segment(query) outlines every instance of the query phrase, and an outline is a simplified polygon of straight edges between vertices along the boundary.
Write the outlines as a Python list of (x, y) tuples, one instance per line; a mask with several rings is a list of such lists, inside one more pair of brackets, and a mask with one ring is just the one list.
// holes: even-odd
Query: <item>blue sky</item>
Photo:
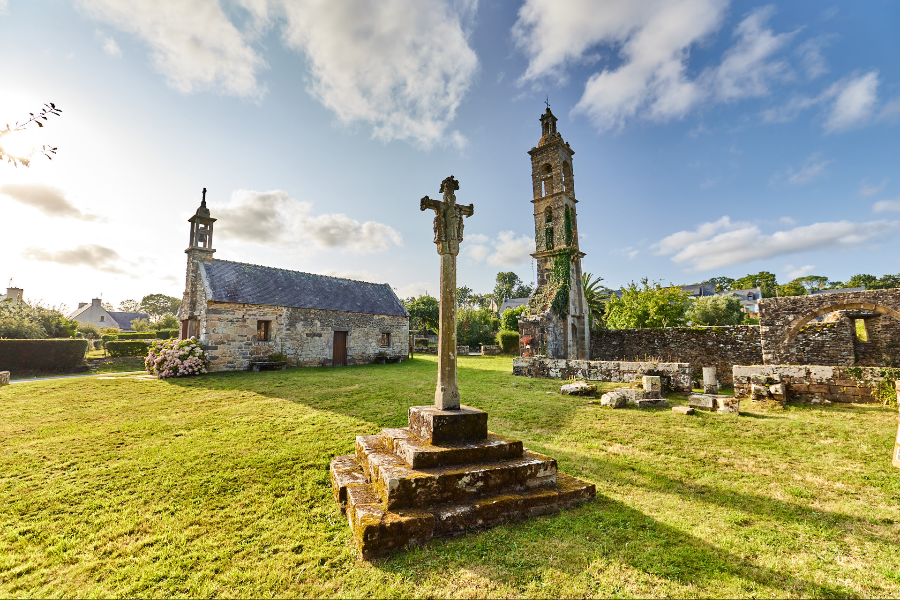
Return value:
[(574, 175), (584, 267), (614, 288), (643, 277), (681, 284), (769, 269), (783, 282), (810, 272), (844, 280), (856, 273), (900, 273), (900, 178), (897, 174), (900, 79), (897, 1), (767, 3), (719, 0), (491, 1), (133, 0), (0, 0), (0, 120), (13, 122), (52, 100), (65, 112), (16, 144), (50, 143), (60, 148), (53, 162), (37, 157), (29, 169), (0, 164), (0, 207), (3, 213), (0, 278), (26, 289), (26, 297), (71, 307), (98, 295), (113, 303), (158, 292), (181, 296), (188, 225), (205, 186), (216, 225), (217, 258), (391, 283), (401, 296), (436, 291), (440, 264), (432, 241), (431, 218), (418, 210), (418, 198), (438, 195), (439, 181), (453, 173), (462, 185), (457, 197), (477, 210), (467, 223), (457, 281), (483, 293), (491, 290), (496, 272), (510, 269), (532, 282), (533, 225), (529, 150), (540, 138), (539, 118), (548, 95), (562, 134), (575, 151)]

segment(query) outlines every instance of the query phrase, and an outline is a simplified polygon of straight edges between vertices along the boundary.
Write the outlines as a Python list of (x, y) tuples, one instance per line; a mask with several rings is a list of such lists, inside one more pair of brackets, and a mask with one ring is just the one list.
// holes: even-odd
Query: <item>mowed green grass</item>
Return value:
[(421, 356), (400, 364), (211, 375), (171, 380), (83, 378), (11, 385), (0, 389), (0, 597), (116, 596), (561, 597), (738, 597), (900, 597), (900, 472), (889, 463), (897, 427), (896, 410), (871, 405), (766, 407), (743, 403), (741, 415), (677, 415), (668, 410), (609, 409), (557, 393), (560, 382), (512, 377), (509, 357), (459, 357), (459, 380), (463, 402), (489, 411), (491, 430), (523, 439), (527, 447), (556, 457), (561, 470), (596, 483), (597, 500), (560, 513), (432, 543), (370, 563), (358, 561), (347, 524), (333, 500), (327, 468), (333, 456), (352, 452), (355, 436), (405, 424), (408, 406), (432, 403), (436, 372), (435, 357)]

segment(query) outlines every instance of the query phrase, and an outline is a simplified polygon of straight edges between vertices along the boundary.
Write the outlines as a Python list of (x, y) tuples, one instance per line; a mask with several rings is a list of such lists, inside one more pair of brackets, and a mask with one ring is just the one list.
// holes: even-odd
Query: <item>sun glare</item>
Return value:
[(18, 158), (27, 158), (34, 153), (37, 146), (36, 140), (33, 132), (28, 130), (20, 130), (18, 131), (13, 131), (0, 137), (0, 146), (3, 150), (3, 153)]

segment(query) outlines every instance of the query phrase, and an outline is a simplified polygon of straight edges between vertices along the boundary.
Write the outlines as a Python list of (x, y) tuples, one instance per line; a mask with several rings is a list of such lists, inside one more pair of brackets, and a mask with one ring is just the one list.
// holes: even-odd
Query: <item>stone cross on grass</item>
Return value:
[(460, 399), (457, 384), (456, 341), (456, 259), (463, 236), (464, 222), (463, 218), (474, 215), (473, 205), (457, 205), (454, 192), (459, 189), (459, 182), (451, 175), (442, 182), (440, 191), (443, 195), (444, 201), (434, 200), (425, 195), (420, 202), (420, 210), (434, 209), (436, 215), (434, 221), (435, 244), (441, 257), (441, 280), (439, 306), (438, 380), (435, 395), (435, 407), (444, 410), (455, 410), (460, 408)]

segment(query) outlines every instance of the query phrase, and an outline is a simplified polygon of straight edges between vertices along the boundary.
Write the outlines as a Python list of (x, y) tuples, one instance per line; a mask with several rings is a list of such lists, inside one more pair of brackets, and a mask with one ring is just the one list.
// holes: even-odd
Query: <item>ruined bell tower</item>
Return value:
[(520, 322), (520, 332), (525, 327), (524, 337), (532, 339), (530, 350), (532, 354), (545, 353), (548, 357), (586, 360), (590, 358), (590, 335), (582, 279), (581, 259), (585, 256), (578, 248), (577, 201), (575, 197), (572, 159), (574, 152), (557, 131), (557, 121), (548, 104), (547, 109), (540, 118), (542, 134), (537, 146), (531, 149), (534, 218), (535, 222), (535, 251), (532, 255), (537, 265), (537, 288), (533, 297), (531, 315)]

